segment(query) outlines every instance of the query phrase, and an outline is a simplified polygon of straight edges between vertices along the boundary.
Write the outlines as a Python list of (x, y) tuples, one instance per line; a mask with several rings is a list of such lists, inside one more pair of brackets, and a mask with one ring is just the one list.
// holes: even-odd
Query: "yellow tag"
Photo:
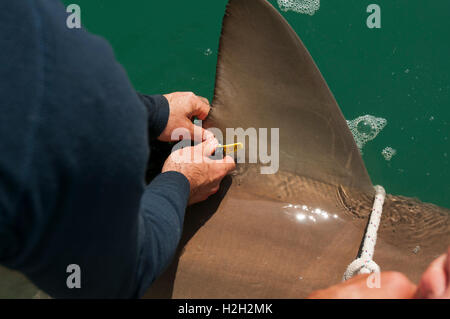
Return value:
[(243, 144), (241, 143), (238, 143), (234, 144), (224, 145), (220, 145), (216, 148), (223, 148), (224, 154), (229, 154), (234, 153), (241, 149), (243, 149)]

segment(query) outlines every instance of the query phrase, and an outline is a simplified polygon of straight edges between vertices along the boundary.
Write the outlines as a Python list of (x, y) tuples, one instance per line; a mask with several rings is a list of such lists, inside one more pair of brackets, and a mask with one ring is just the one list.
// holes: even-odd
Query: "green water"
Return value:
[[(362, 115), (369, 114), (386, 119), (388, 123), (378, 136), (364, 147), (364, 160), (373, 182), (384, 186), (389, 193), (409, 196), (450, 208), (450, 172), (449, 168), (450, 144), (450, 45), (448, 33), (450, 29), (450, 0), (370, 0), (322, 0), (320, 10), (311, 16), (288, 12), (283, 14), (299, 35), (315, 60), (337, 100), (346, 118), (350, 120)], [(83, 25), (92, 32), (104, 36), (112, 44), (118, 59), (123, 65), (136, 89), (149, 93), (163, 93), (182, 90), (189, 90), (212, 99), (218, 43), (226, 0), (166, 1), (133, 0), (127, 1), (101, 0), (76, 0), (81, 7)], [(380, 4), (382, 12), (382, 29), (368, 29), (366, 25), (366, 7), (372, 3)], [(388, 145), (398, 151), (391, 161), (386, 161), (380, 152)], [(76, 1), (63, 1), (68, 4)], [(277, 7), (276, 1), (270, 1)]]

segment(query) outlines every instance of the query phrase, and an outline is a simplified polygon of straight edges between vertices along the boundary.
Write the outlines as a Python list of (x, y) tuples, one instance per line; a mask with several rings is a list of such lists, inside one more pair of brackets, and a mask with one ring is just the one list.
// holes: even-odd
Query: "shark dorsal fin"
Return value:
[(215, 94), (211, 118), (207, 124), (224, 130), (228, 127), (239, 128), (280, 128), (280, 169), (326, 183), (353, 188), (366, 192), (373, 192), (372, 184), (351, 132), (332, 94), (310, 55), (297, 35), (278, 11), (266, 0), (230, 0), (224, 18), (217, 69)]

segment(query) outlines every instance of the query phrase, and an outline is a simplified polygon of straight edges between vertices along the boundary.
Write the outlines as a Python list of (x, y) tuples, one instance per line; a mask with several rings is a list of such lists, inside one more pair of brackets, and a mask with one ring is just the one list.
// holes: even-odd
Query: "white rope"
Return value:
[(365, 234), (363, 245), (360, 257), (356, 259), (348, 266), (343, 279), (344, 281), (349, 279), (356, 275), (361, 274), (378, 273), (380, 272), (380, 268), (373, 260), (374, 251), (376, 243), (378, 230), (381, 218), (383, 205), (385, 200), (386, 194), (385, 189), (381, 186), (375, 186), (376, 193), (372, 211), (366, 233)]

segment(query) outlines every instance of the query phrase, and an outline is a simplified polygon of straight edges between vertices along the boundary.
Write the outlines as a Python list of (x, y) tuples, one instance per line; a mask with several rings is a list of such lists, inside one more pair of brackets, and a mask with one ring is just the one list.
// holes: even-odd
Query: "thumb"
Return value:
[(215, 151), (219, 144), (219, 143), (216, 138), (211, 138), (196, 146), (200, 146), (202, 148), (202, 152), (203, 156), (208, 157), (212, 155)]
[(236, 164), (234, 159), (230, 156), (225, 156), (224, 158), (220, 160), (216, 160), (216, 164), (217, 163), (224, 165), (224, 166), (226, 173), (227, 174), (231, 172), (236, 168)]
[(447, 287), (447, 276), (445, 268), (446, 267), (447, 255), (442, 255), (433, 261), (423, 275), (420, 281), (415, 298), (435, 298), (441, 296), (445, 291)]

